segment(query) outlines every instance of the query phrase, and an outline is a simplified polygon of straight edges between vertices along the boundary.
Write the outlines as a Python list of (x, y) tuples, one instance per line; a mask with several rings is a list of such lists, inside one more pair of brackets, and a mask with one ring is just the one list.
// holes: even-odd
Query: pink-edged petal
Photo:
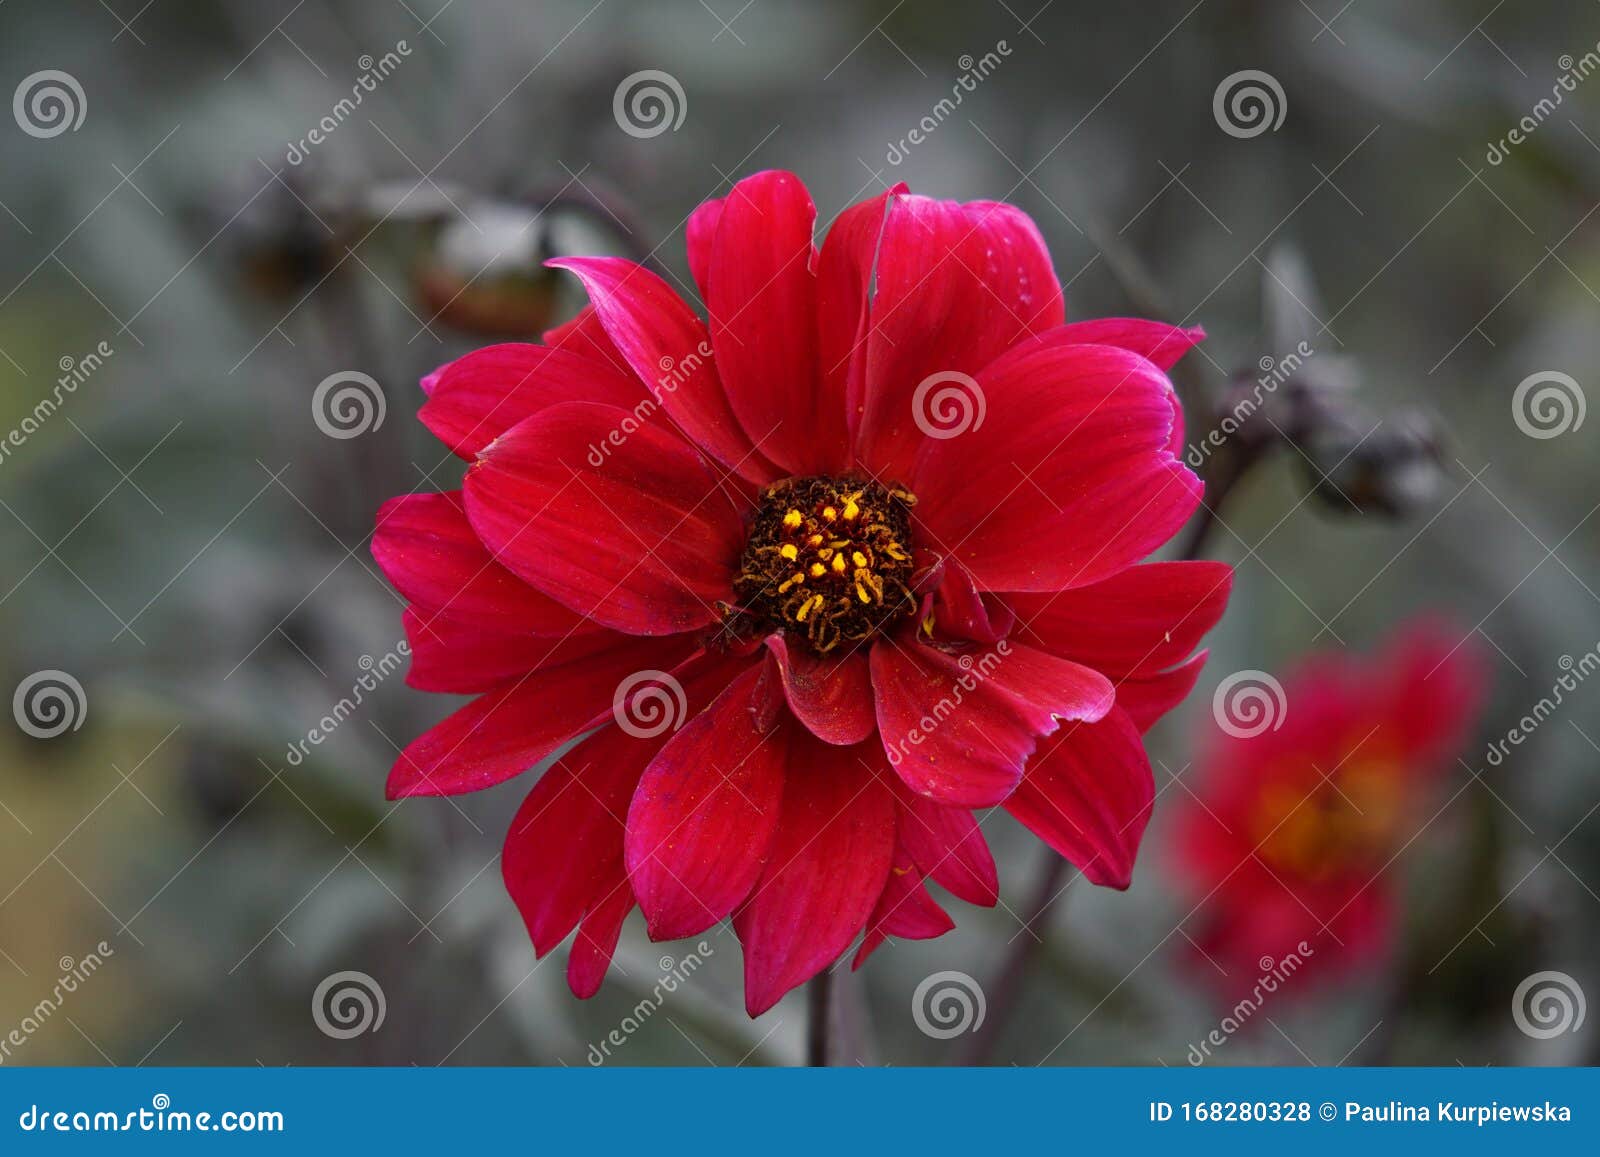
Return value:
[(876, 294), (872, 302), (865, 404), (856, 451), (865, 467), (884, 478), (908, 479), (919, 447), (927, 438), (918, 424), (914, 400), (918, 385), (935, 373), (974, 374), (1017, 341), (1065, 322), (1062, 294), (1042, 236), (1028, 216), (1012, 206), (991, 202), (955, 203), (908, 195), (893, 200), (876, 262)]
[(1166, 672), (1122, 678), (1117, 681), (1116, 698), (1118, 706), (1125, 711), (1141, 732), (1147, 731), (1162, 717), (1188, 697), (1198, 679), (1209, 653), (1202, 650), (1185, 663)]
[(1005, 803), (1006, 810), (1053, 849), (1077, 866), (1092, 883), (1123, 889), (1129, 885), (1138, 847), (1153, 807), (1155, 782), (1139, 733), (1128, 715), (1119, 707), (1097, 722), (1069, 725), (1039, 747), (1019, 787)]
[(717, 620), (717, 601), (732, 601), (731, 578), (745, 538), (740, 520), (693, 448), (655, 425), (640, 425), (624, 410), (585, 403), (566, 403), (546, 409), (495, 440), (469, 472), (465, 482), (466, 505), (474, 530), (504, 566), (573, 610), (604, 625), (635, 635), (658, 635), (692, 630)]
[(1202, 327), (1180, 327), (1161, 322), (1135, 318), (1104, 318), (1069, 323), (1044, 333), (1032, 340), (1060, 344), (1091, 344), (1113, 346), (1139, 354), (1164, 371), (1170, 370), (1187, 352), (1205, 339), (1206, 333)]
[(509, 631), (558, 637), (586, 628), (580, 616), (548, 596), (532, 588), (496, 562), (471, 528), (460, 491), (442, 493), (405, 495), (387, 501), (379, 511), (372, 544), (373, 557), (399, 592), (421, 609), (498, 625)]
[(813, 235), (815, 208), (803, 184), (792, 174), (769, 170), (741, 180), (725, 198), (711, 254), (706, 297), (717, 367), (731, 406), (754, 445), (786, 474), (803, 475), (841, 472), (849, 463), (843, 398), (819, 390)]
[(770, 660), (749, 669), (669, 741), (643, 774), (628, 812), (625, 859), (631, 883), (654, 940), (696, 935), (727, 915), (746, 896), (762, 871), (768, 845), (778, 818), (785, 773), (785, 738), (777, 723), (782, 709)]
[(633, 374), (631, 366), (608, 334), (593, 306), (586, 304), (572, 320), (544, 333), (541, 338), (545, 346), (562, 350), (602, 363), (623, 374)]
[(1093, 585), (1057, 592), (1014, 595), (1006, 599), (1017, 615), (1016, 637), (1042, 649), (1085, 664), (1115, 677), (1130, 674), (1151, 675), (1185, 660), (1224, 613), (1232, 586), (1233, 570), (1225, 563), (1206, 561), (1170, 561), (1133, 566)]
[(915, 515), (928, 532), (930, 549), (949, 549), (970, 570), (980, 591), (1052, 591), (1094, 583), (1144, 558), (1172, 536), (1195, 509), (1202, 491), (1200, 480), (1171, 454), (1170, 441), (1177, 410), (1166, 376), (1144, 357), (1110, 346), (1029, 344), (1003, 356), (976, 377), (988, 407), (985, 421), (952, 438), (926, 440), (911, 485), (919, 500)]
[(601, 361), (557, 348), (526, 343), (507, 343), (486, 347), (462, 357), (439, 372), (431, 395), (417, 415), (424, 425), (458, 456), (471, 460), (493, 440), (525, 418), (553, 404), (571, 401), (587, 401), (629, 409), (651, 401), (638, 379)]
[(914, 940), (936, 939), (954, 928), (954, 921), (930, 895), (904, 848), (898, 851), (878, 901), (868, 921), (862, 941), (852, 961), (852, 970), (859, 969), (869, 956), (890, 936)]
[(386, 789), (390, 799), (427, 795), (452, 795), (487, 788), (533, 767), (587, 727), (606, 709), (623, 678), (644, 669), (670, 669), (695, 650), (693, 640), (618, 638), (617, 645), (569, 663), (540, 670), (478, 697), (417, 738), (402, 752), (391, 770)]
[(665, 738), (635, 737), (617, 727), (607, 727), (579, 743), (554, 763), (531, 789), (508, 829), (502, 860), (503, 880), (525, 923), (536, 954), (542, 957), (565, 939), (586, 913), (619, 889), (633, 902), (622, 876), (622, 849), (628, 801), (645, 767)]
[(843, 406), (852, 446), (864, 404), (867, 359), (870, 293), (874, 268), (892, 199), (907, 190), (901, 182), (875, 197), (846, 209), (834, 220), (820, 249), (817, 265), (817, 328), (821, 382), (819, 404)]
[(583, 282), (601, 324), (631, 367), (682, 431), (709, 455), (751, 481), (766, 482), (778, 476), (739, 424), (718, 375), (707, 328), (666, 282), (643, 266), (620, 258), (560, 258), (546, 264), (572, 272)]
[(965, 808), (947, 806), (915, 793), (895, 775), (894, 782), (897, 806), (899, 839), (921, 872), (961, 899), (978, 906), (991, 907), (998, 902), (998, 874), (994, 859), (975, 817)]
[(567, 973), (569, 988), (578, 999), (588, 999), (597, 993), (612, 960), (624, 921), (634, 906), (634, 899), (619, 868), (614, 874), (614, 881), (602, 900), (584, 917), (570, 951)]
[(746, 1008), (752, 1018), (766, 1012), (786, 993), (833, 963), (862, 929), (885, 885), (896, 839), (893, 800), (889, 784), (850, 752), (824, 744), (793, 725), (788, 740), (789, 760), (777, 827), (770, 842), (765, 870), (752, 893), (734, 914), (734, 927), (744, 948)]
[(818, 656), (801, 643), (791, 646), (782, 634), (774, 634), (765, 639), (782, 679), (783, 690), (792, 711), (812, 734), (830, 744), (851, 745), (864, 741), (876, 727), (867, 654), (858, 649)]
[(724, 200), (719, 198), (703, 202), (693, 211), (686, 224), (686, 247), (690, 271), (703, 300), (707, 300), (709, 275), (712, 259), (712, 247), (723, 212)]
[(915, 792), (946, 804), (971, 808), (998, 805), (1015, 788), (1039, 739), (1056, 731), (1060, 720), (1095, 720), (1109, 712), (1114, 699), (1112, 684), (1102, 675), (1082, 665), (1003, 640), (990, 651), (958, 657), (922, 643), (908, 633), (872, 647), (871, 668), (879, 730), (887, 756), (899, 775)]

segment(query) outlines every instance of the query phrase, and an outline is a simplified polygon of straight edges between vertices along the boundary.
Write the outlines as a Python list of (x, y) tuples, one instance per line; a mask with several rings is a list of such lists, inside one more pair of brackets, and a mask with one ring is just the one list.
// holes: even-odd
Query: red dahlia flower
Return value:
[(1205, 897), (1194, 912), (1201, 926), (1193, 941), (1215, 966), (1200, 969), (1229, 997), (1249, 988), (1293, 952), (1298, 985), (1309, 971), (1324, 976), (1385, 955), (1394, 927), (1394, 897), (1387, 870), (1430, 821), (1429, 787), (1455, 757), (1481, 704), (1485, 679), (1479, 654), (1439, 623), (1410, 626), (1388, 649), (1367, 659), (1332, 653), (1314, 655), (1283, 683), (1280, 698), (1263, 713), (1238, 712), (1248, 727), (1228, 723), (1229, 708), (1219, 692), (1218, 717), (1225, 727), (1197, 772), (1195, 794), (1180, 816), (1178, 845), (1184, 880)]
[(541, 956), (578, 928), (567, 975), (580, 997), (598, 989), (627, 914), (638, 904), (653, 939), (695, 936), (729, 915), (744, 947), (747, 1010), (757, 1016), (863, 936), (857, 964), (887, 936), (933, 938), (953, 926), (924, 881), (979, 905), (997, 902), (996, 868), (971, 809), (1002, 805), (1096, 882), (1125, 888), (1154, 794), (1140, 733), (1190, 691), (1204, 656), (1190, 653), (1224, 609), (1232, 572), (1213, 563), (1137, 563), (1175, 533), (1197, 504), (1201, 483), (1177, 460), (1182, 420), (1165, 370), (1203, 334), (1133, 319), (1065, 324), (1061, 291), (1037, 227), (1013, 206), (935, 201), (894, 190), (843, 211), (816, 250), (812, 199), (793, 175), (767, 171), (702, 205), (688, 221), (689, 264), (710, 316), (709, 327), (662, 278), (614, 257), (552, 261), (581, 279), (592, 304), (539, 345), (497, 345), (463, 357), (425, 378), (421, 421), (470, 464), (461, 492), (397, 497), (380, 512), (373, 553), (407, 600), (413, 687), (479, 696), (411, 744), (392, 770), (390, 797), (468, 792), (511, 778), (583, 737), (538, 780), (512, 824), (503, 855), (504, 878)]

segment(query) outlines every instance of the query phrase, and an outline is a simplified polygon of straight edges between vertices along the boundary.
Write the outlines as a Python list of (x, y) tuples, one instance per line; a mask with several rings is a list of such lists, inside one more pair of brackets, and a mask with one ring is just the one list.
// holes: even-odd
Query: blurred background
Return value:
[[(0, 11), (0, 81), (16, 95), (0, 139), (0, 635), (0, 691), (18, 698), (0, 733), (0, 1037), (4, 1064), (575, 1064), (617, 1029), (608, 1064), (791, 1064), (802, 1054), (802, 996), (753, 1023), (741, 1011), (739, 948), (727, 928), (708, 933), (704, 967), (639, 1024), (625, 1019), (693, 944), (649, 944), (635, 915), (602, 994), (581, 1004), (565, 991), (563, 950), (539, 968), (498, 876), (500, 840), (528, 780), (460, 799), (384, 803), (382, 782), (396, 751), (455, 704), (407, 689), (393, 666), (401, 607), (367, 554), (374, 510), (389, 494), (453, 487), (462, 469), (414, 421), (420, 374), (478, 344), (541, 332), (582, 304), (537, 262), (561, 252), (631, 253), (687, 284), (682, 224), (697, 203), (761, 167), (799, 172), (825, 219), (895, 180), (940, 197), (1018, 202), (1045, 232), (1074, 318), (1136, 313), (1207, 327), (1211, 338), (1177, 375), (1197, 437), (1227, 397), (1282, 367), (1255, 456), (1208, 535), (1206, 553), (1238, 565), (1235, 593), (1194, 696), (1150, 735), (1160, 795), (1131, 891), (1119, 895), (1074, 880), (1039, 931), (1037, 966), (990, 1058), (1002, 1064), (1177, 1064), (1223, 1017), (1186, 942), (1192, 895), (1167, 837), (1184, 776), (1213, 734), (1212, 692), (1233, 671), (1285, 672), (1310, 647), (1372, 648), (1418, 611), (1443, 613), (1488, 657), (1492, 699), (1436, 803), (1450, 802), (1392, 864), (1405, 930), (1391, 959), (1346, 981), (1280, 999), (1209, 1063), (1596, 1063), (1600, 1025), (1530, 1037), (1510, 1012), (1518, 983), (1549, 969), (1600, 995), (1600, 686), (1581, 686), (1498, 764), (1486, 755), (1600, 639), (1599, 421), (1581, 421), (1600, 352), (1600, 8), (1586, 0), (1501, 3), (1183, 0), (1114, 5), (1042, 0), (664, 0), (274, 0), (11, 0)], [(890, 944), (846, 988), (875, 1030), (864, 1059), (903, 1064), (953, 1062), (964, 1044), (923, 1033), (911, 1009), (918, 984), (941, 970), (989, 980), (1016, 936), (1042, 848), (1002, 813), (984, 824), (1001, 864), (1004, 907), (952, 907), (959, 929), (936, 942)], [(382, 989), (382, 1024), (346, 1037), (311, 1012), (319, 984), (352, 970)], [(340, 423), (329, 392), (353, 381), (365, 392)]]

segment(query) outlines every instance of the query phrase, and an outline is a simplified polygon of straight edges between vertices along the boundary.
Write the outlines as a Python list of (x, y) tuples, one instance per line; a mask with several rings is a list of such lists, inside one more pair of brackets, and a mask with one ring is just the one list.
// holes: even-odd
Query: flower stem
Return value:
[(830, 967), (818, 973), (808, 984), (807, 1065), (814, 1067), (827, 1067), (830, 1063), (830, 1041), (832, 1030), (832, 973)]
[(1025, 926), (1018, 934), (991, 987), (986, 1019), (974, 1032), (961, 1058), (961, 1064), (972, 1066), (986, 1064), (1024, 989), (1028, 970), (1036, 951), (1043, 943), (1043, 924), (1061, 890), (1068, 865), (1067, 861), (1053, 850), (1045, 849), (1046, 858), (1034, 885), (1034, 890), (1024, 916)]

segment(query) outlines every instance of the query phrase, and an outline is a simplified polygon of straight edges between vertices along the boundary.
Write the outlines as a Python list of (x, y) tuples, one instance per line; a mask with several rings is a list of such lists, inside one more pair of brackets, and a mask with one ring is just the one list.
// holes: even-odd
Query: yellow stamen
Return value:
[(794, 561), (798, 555), (798, 550), (796, 546), (792, 544), (784, 544), (780, 549), (779, 553), (784, 559)]
[(790, 509), (784, 516), (782, 522), (783, 526), (789, 529), (794, 529), (799, 527), (802, 522), (802, 516), (798, 510)]
[(866, 557), (861, 551), (854, 551), (851, 556), (852, 560), (857, 567), (865, 567), (869, 564)]
[(796, 612), (795, 617), (797, 622), (804, 622), (811, 613), (822, 606), (825, 601), (823, 595), (812, 595)]
[(865, 604), (872, 602), (872, 598), (864, 587), (861, 581), (858, 580), (855, 585), (855, 590), (862, 603)]
[(820, 534), (813, 534), (807, 538), (807, 545), (814, 548), (820, 546), (824, 541), (824, 537)]
[(824, 519), (831, 522), (836, 520), (838, 516), (838, 512), (832, 505), (823, 507), (822, 515)]
[(860, 510), (854, 496), (847, 496), (843, 511), (843, 517), (847, 520), (854, 520), (859, 516)]
[(813, 563), (810, 568), (811, 577), (822, 577), (826, 572), (826, 568), (819, 563)]
[(845, 558), (841, 555), (834, 555), (832, 562), (832, 568), (837, 573), (843, 573), (847, 568), (847, 564)]

